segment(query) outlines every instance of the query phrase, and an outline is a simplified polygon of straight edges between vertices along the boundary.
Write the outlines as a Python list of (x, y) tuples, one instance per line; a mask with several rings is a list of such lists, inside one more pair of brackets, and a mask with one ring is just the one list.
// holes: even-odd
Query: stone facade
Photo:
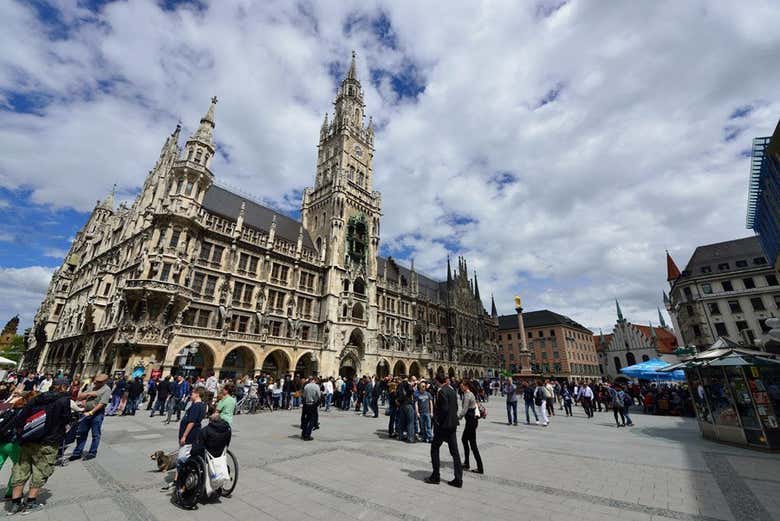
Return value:
[(780, 288), (779, 275), (767, 260), (757, 237), (753, 236), (740, 239), (697, 247), (682, 273), (667, 253), (667, 268), (670, 287), (669, 294), (664, 293), (665, 304), (681, 342), (704, 350), (720, 337), (746, 345), (760, 346), (770, 328), (766, 326), (766, 320), (780, 313)]
[(364, 101), (353, 54), (351, 66), (337, 93), (333, 118), (325, 117), (320, 133), (314, 186), (304, 190), (300, 222), (217, 186), (210, 167), (214, 155), (215, 97), (194, 134), (179, 148), (179, 126), (166, 141), (135, 202), (115, 208), (113, 194), (96, 206), (84, 228), (78, 233), (62, 266), (55, 272), (35, 321), (24, 363), (27, 367), (90, 374), (143, 367), (148, 371), (203, 373), (213, 370), (223, 376), (257, 372), (318, 374), (432, 374), (440, 370), (460, 375), (483, 375), (497, 367), (496, 317), (487, 314), (480, 299), (477, 279), (469, 279), (464, 258), (453, 273), (448, 261), (447, 281), (434, 280), (379, 254), (381, 197), (373, 188), (374, 129), (371, 120), (364, 124)]

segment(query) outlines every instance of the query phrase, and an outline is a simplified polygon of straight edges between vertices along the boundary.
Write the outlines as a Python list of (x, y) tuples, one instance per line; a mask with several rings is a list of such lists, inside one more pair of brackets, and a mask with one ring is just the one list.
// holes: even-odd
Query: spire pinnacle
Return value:
[(351, 57), (351, 62), (346, 78), (354, 80), (357, 79), (356, 68), (356, 54), (355, 50), (352, 50)]
[(665, 320), (662, 313), (660, 309), (660, 307), (657, 308), (660, 327), (666, 329), (667, 327)]
[(114, 211), (115, 200), (116, 188), (118, 184), (114, 183), (112, 189), (108, 195), (100, 205), (101, 208), (108, 210), (112, 212)]
[(213, 96), (211, 99), (211, 103), (205, 115), (201, 118), (199, 127), (193, 135), (191, 139), (200, 141), (205, 144), (212, 145), (213, 133), (215, 126), (215, 107), (218, 101), (217, 97)]
[(476, 269), (474, 272), (474, 289), (475, 297), (477, 300), (481, 300), (480, 297), (478, 285), (477, 274)]
[(448, 253), (447, 258), (447, 280), (448, 286), (451, 284), (452, 280), (452, 274), (451, 270), (450, 257)]
[(670, 254), (668, 250), (666, 250), (667, 272), (667, 281), (671, 283), (678, 279), (682, 275), (679, 269)]
[(491, 316), (493, 317), (497, 317), (497, 310), (493, 294), (491, 292)]
[(620, 305), (617, 299), (615, 299), (618, 322), (625, 322)]

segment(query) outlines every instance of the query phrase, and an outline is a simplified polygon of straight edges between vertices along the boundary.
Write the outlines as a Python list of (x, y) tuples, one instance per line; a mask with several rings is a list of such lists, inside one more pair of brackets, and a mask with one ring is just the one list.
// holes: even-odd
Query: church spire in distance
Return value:
[(346, 78), (348, 79), (357, 80), (356, 65), (356, 54), (355, 50), (352, 50), (351, 57), (351, 61), (349, 69)]

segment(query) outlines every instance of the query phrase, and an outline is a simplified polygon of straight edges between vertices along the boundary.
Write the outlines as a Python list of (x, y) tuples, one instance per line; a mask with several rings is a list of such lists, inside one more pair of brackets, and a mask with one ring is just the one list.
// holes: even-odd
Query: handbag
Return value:
[(206, 450), (205, 452), (207, 461), (208, 475), (208, 480), (206, 480), (207, 488), (207, 493), (210, 493), (209, 488), (212, 491), (221, 488), (224, 483), (230, 479), (227, 463), (226, 451), (223, 451), (222, 455), (218, 457), (214, 457)]

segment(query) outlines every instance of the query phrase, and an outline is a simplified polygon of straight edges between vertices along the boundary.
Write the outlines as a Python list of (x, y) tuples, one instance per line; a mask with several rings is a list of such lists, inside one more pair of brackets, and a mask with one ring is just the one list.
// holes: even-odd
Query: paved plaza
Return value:
[[(313, 442), (300, 441), (297, 410), (236, 417), (232, 447), (240, 462), (240, 479), (233, 496), (186, 513), (170, 503), (170, 496), (159, 491), (163, 476), (148, 456), (157, 449), (173, 450), (177, 427), (146, 416), (107, 418), (98, 459), (58, 468), (41, 496), (48, 504), (42, 512), (29, 515), (25, 519), (138, 521), (184, 519), (260, 521), (316, 518), (331, 520), (362, 519), (376, 521), (396, 519), (583, 520), (780, 520), (780, 457), (704, 441), (692, 419), (636, 415), (634, 428), (615, 429), (611, 414), (599, 413), (589, 421), (577, 407), (573, 418), (554, 416), (550, 427), (506, 425), (503, 403), (494, 400), (488, 405), (489, 417), (479, 423), (478, 439), (486, 470), (484, 477), (466, 472), (462, 489), (424, 484), (422, 480), (430, 474), (429, 445), (421, 443), (411, 445), (386, 438), (387, 417), (372, 419), (340, 411), (321, 414), (321, 427)], [(443, 479), (452, 479), (451, 464), (442, 471)], [(445, 463), (450, 458), (444, 445), (441, 458)], [(7, 479), (10, 468), (7, 464), (0, 479)]]

